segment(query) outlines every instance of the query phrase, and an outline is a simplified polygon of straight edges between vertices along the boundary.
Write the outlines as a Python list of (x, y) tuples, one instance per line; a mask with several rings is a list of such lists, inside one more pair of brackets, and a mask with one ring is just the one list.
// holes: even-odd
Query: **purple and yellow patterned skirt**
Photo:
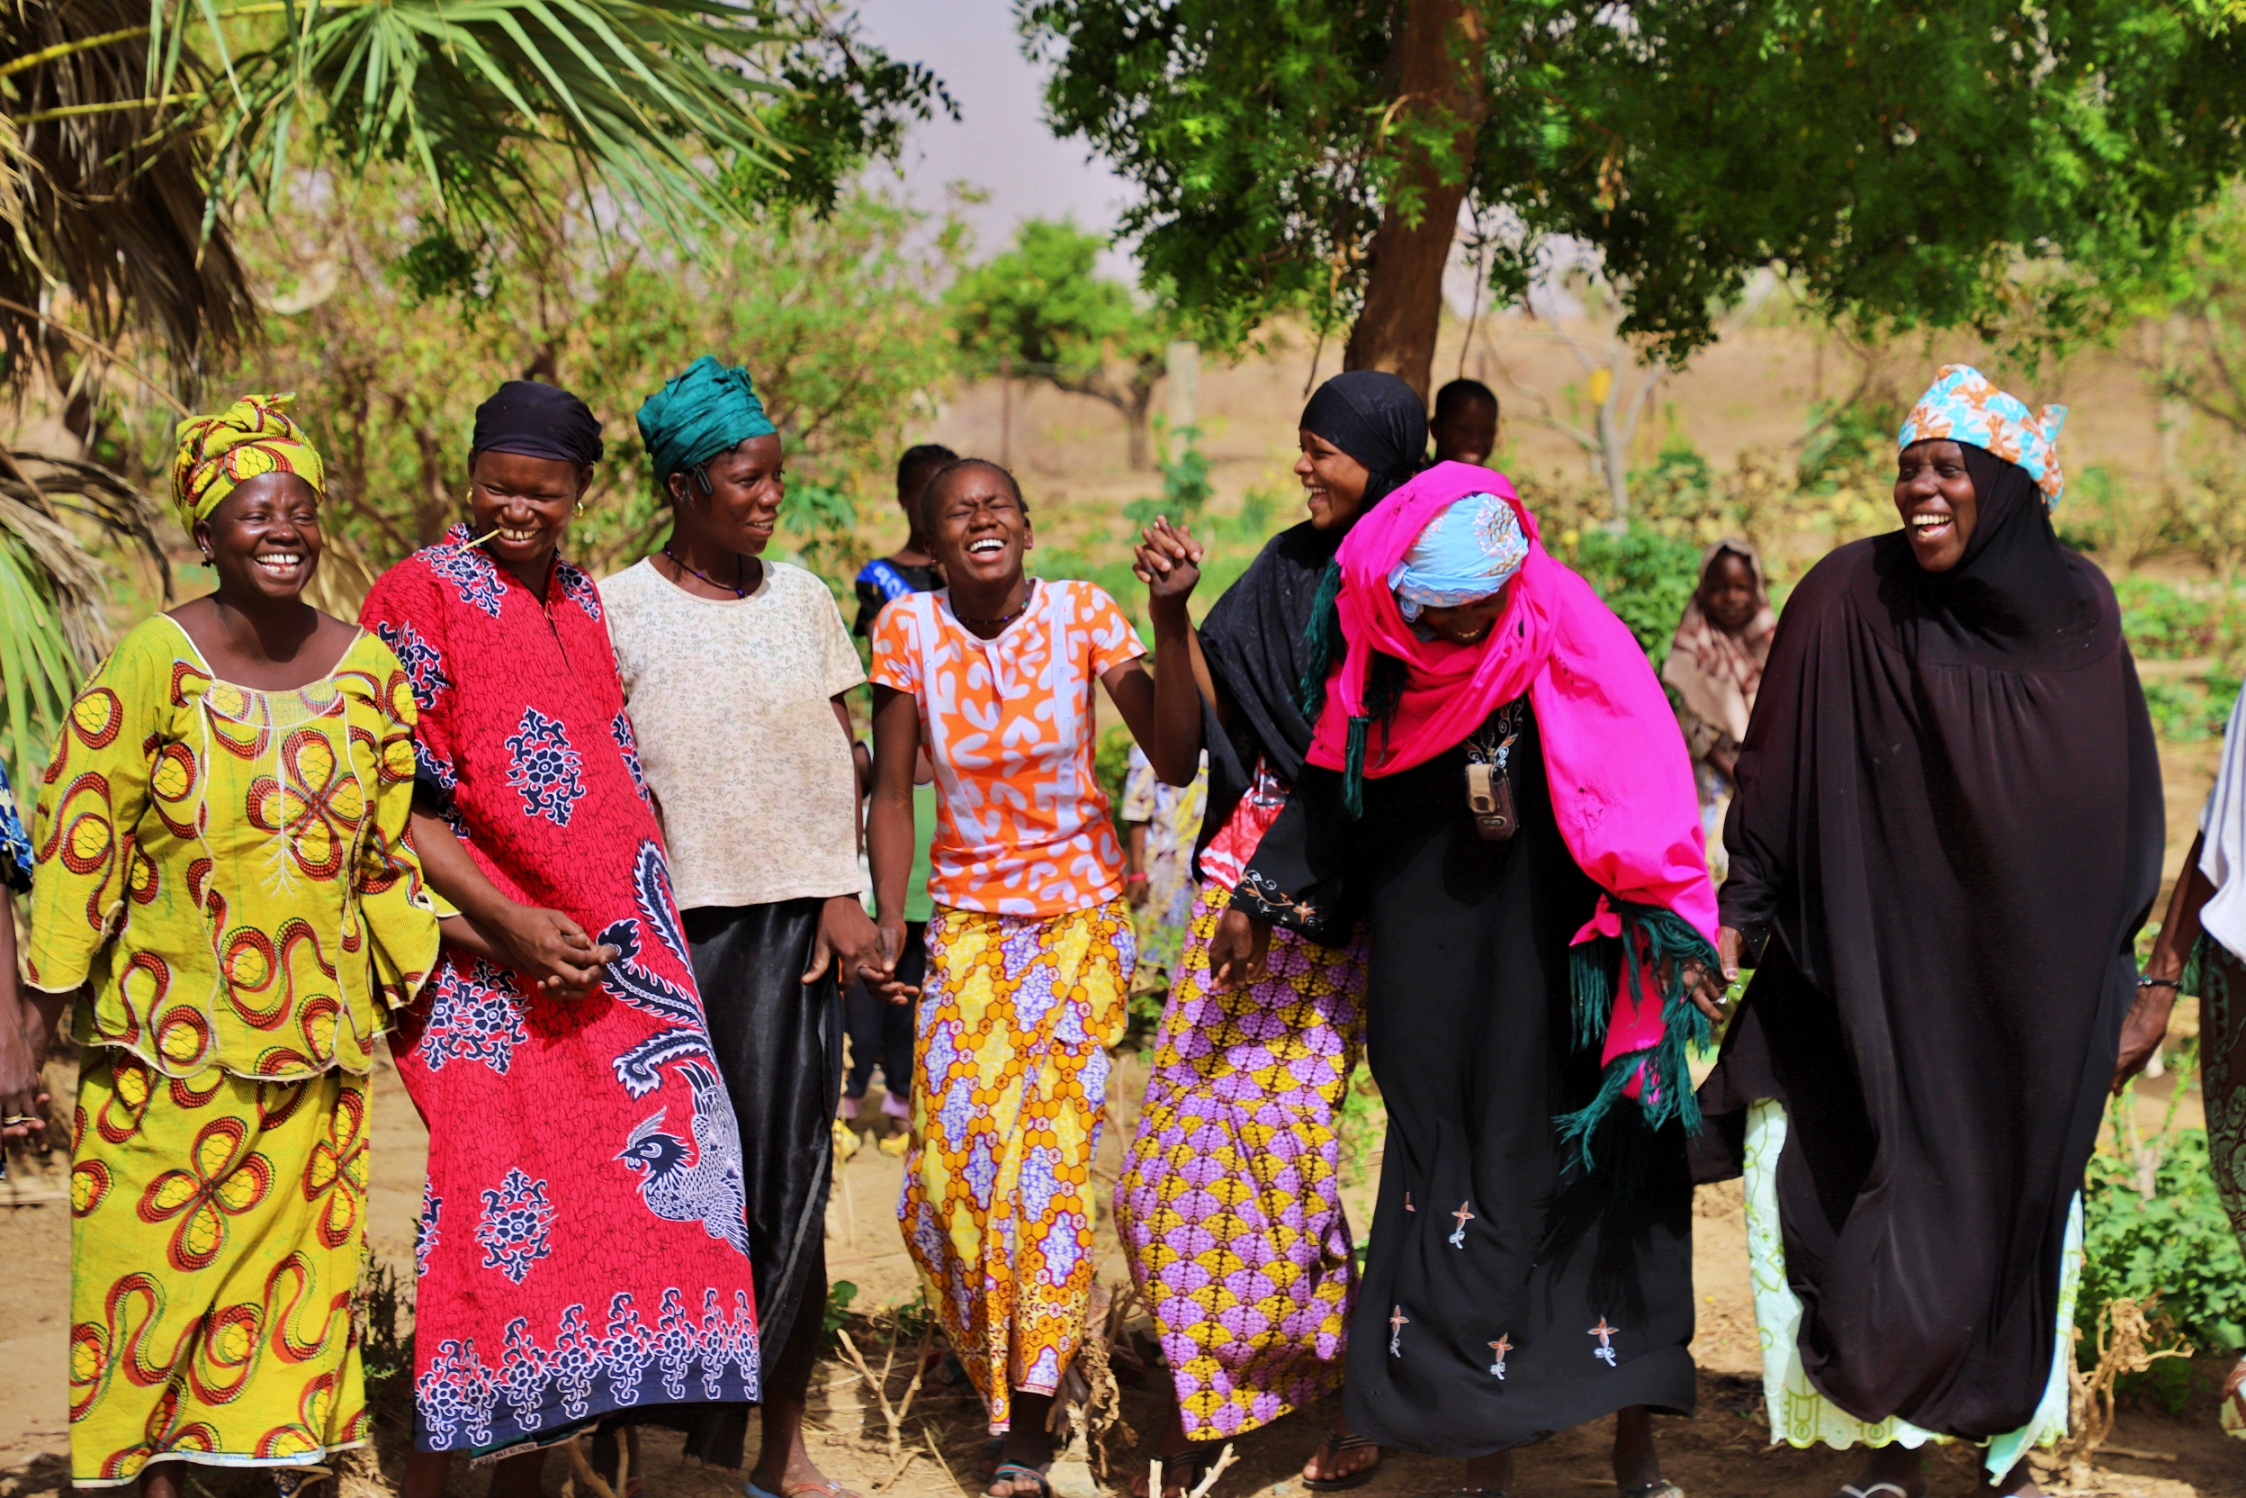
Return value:
[(1220, 885), (1202, 885), (1165, 1017), (1138, 1131), (1116, 1191), (1115, 1215), (1135, 1281), (1154, 1315), (1188, 1436), (1195, 1441), (1225, 1439), (1258, 1428), (1339, 1385), (1356, 1265), (1339, 1194), (1339, 1118), (1348, 1081), (1362, 1054), (1367, 951), (1361, 929), (1347, 948), (1326, 948), (1279, 929), (1273, 933), (1266, 978), (1251, 988), (1220, 994), (1210, 988), (1208, 946), (1231, 896)]

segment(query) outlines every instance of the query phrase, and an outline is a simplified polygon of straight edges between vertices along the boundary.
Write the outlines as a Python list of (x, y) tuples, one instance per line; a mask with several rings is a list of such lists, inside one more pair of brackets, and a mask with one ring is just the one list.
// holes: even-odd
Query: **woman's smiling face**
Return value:
[(281, 601), (298, 597), (315, 572), (324, 544), (319, 525), (319, 496), (300, 475), (276, 472), (257, 475), (243, 482), (195, 526), (196, 536), (218, 575), (221, 594), (246, 600), (255, 597)]
[(956, 467), (932, 484), (922, 503), (931, 547), (955, 588), (962, 580), (993, 587), (1009, 586), (1021, 577), (1026, 553), (1035, 545), (1027, 509), (1002, 472), (994, 468), (972, 463)]
[(491, 451), (479, 452), (471, 463), (470, 509), (476, 535), (497, 531), (486, 550), (496, 559), (517, 570), (536, 567), (553, 554), (591, 475), (591, 469), (560, 460)]
[(1900, 453), (1893, 497), (1916, 561), (1924, 571), (1935, 573), (1945, 572), (1959, 565), (1977, 524), (1977, 493), (1966, 466), (1962, 446), (1953, 440), (1915, 442)]
[(1345, 526), (1360, 508), (1371, 475), (1366, 465), (1305, 427), (1299, 430), (1300, 457), (1293, 468), (1303, 485), (1313, 527), (1323, 532)]

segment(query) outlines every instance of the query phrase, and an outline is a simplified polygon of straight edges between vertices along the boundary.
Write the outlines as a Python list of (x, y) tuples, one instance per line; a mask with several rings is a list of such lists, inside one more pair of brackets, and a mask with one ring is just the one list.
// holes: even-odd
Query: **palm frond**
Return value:
[[(213, 164), (204, 137), (165, 124), (182, 113), (146, 90), (156, 66), (145, 0), (20, 1), (0, 8), (0, 300), (0, 348), (8, 356), (0, 386), (20, 390), (34, 367), (45, 364), (63, 387), (72, 380), (57, 368), (68, 346), (43, 309), (56, 291), (66, 292), (73, 318), (101, 344), (115, 344), (127, 331), (148, 334), (171, 353), (174, 383), (190, 393), (202, 359), (237, 347), (255, 315), (242, 267), (204, 189)], [(172, 71), (172, 92), (198, 100), (206, 91), (202, 67), (191, 57)]]
[(415, 163), (452, 213), (477, 223), (550, 218), (534, 158), (556, 152), (667, 227), (681, 231), (734, 216), (721, 185), (723, 174), (745, 163), (772, 172), (787, 154), (758, 110), (786, 90), (750, 69), (749, 59), (800, 39), (718, 0), (394, 0), (319, 4), (297, 7), (273, 44), (232, 58), (241, 96), (212, 89), (209, 127), (224, 174), (272, 199), (292, 169), (291, 144), (307, 132), (354, 177), (382, 161)]
[(72, 514), (94, 523), (104, 534), (139, 545), (160, 567), (166, 602), (170, 594), (169, 571), (153, 531), (158, 509), (148, 497), (107, 470), (81, 461), (26, 452), (0, 453), (0, 625), (0, 752), (10, 763), (10, 778), (18, 787), (31, 785), (44, 767), (62, 717), (86, 673), (95, 666), (112, 642), (102, 604), (106, 569), (61, 517)]

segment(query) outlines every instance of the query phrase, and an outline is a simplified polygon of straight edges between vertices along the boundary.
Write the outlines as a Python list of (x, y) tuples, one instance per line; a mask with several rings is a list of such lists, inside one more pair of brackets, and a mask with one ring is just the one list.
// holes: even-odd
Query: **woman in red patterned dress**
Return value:
[(655, 818), (640, 773), (597, 588), (556, 551), (602, 449), (597, 420), (574, 395), (531, 382), (509, 382), (477, 412), (467, 526), (390, 570), (370, 593), (361, 620), (400, 656), (418, 698), (416, 835), (432, 887), (455, 907), (438, 970), (392, 1039), (402, 1078), (430, 1129), (429, 1172), (417, 1241), (416, 1448), (405, 1488), (410, 1498), (439, 1495), (452, 1452), (500, 1462), (494, 1498), (535, 1498), (542, 1463), (536, 1452), (612, 1412), (640, 1409), (688, 1423), (694, 1455), (738, 1466), (743, 1403), (759, 1397), (759, 1364), (737, 1126), (714, 1062)]

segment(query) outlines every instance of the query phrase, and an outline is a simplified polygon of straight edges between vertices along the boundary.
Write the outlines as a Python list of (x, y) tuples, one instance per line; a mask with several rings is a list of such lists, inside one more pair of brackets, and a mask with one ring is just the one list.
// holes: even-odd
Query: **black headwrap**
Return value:
[[(1260, 756), (1283, 781), (1298, 777), (1314, 730), (1298, 700), (1298, 685), (1311, 665), (1309, 627), (1316, 613), (1330, 611), (1338, 573), (1328, 582), (1335, 553), (1349, 526), (1323, 532), (1307, 521), (1277, 535), (1211, 609), (1198, 630), (1211, 677), (1235, 709), (1229, 730), (1205, 709), (1204, 740), (1209, 752), (1209, 783), (1201, 846), (1225, 825), (1251, 782)], [(1330, 378), (1310, 397), (1299, 424), (1367, 466), (1369, 476), (1359, 516), (1417, 472), (1427, 445), (1426, 417), (1418, 398), (1400, 377), (1378, 371), (1353, 371)]]
[(583, 467), (597, 463), (605, 452), (600, 423), (586, 404), (572, 393), (544, 383), (518, 380), (504, 382), (476, 411), (470, 458), (487, 451), (569, 462)]
[(2132, 941), (2158, 889), (2164, 836), (2161, 782), (2149, 718), (2105, 575), (2059, 542), (2029, 474), (1975, 446), (1963, 445), (1979, 516), (1960, 564), (1944, 574), (1922, 571), (1901, 531), (1842, 547), (1811, 569), (1782, 612), (1742, 752), (1725, 836), (1731, 871), (1720, 898), (1723, 921), (1766, 949), (1700, 1101), (1714, 1128), (1703, 1137), (1703, 1179), (1734, 1170), (1747, 1106), (1762, 1097), (1785, 1104), (1789, 1134), (1776, 1171), (1788, 1277), (1805, 1308), (1797, 1341), (1806, 1371), (1826, 1397), (1865, 1422), (1896, 1416), (1931, 1431), (1977, 1441), (2027, 1424), (2051, 1375), (2065, 1225), (2096, 1136), (2135, 975)]
[[(1318, 386), (1303, 410), (1298, 426), (1326, 440), (1365, 466), (1371, 474), (1358, 513), (1362, 513), (1418, 472), (1424, 461), (1428, 439), (1427, 417), (1420, 398), (1402, 378), (1383, 371), (1342, 372)], [(1332, 537), (1337, 547), (1341, 536), (1338, 532)]]

